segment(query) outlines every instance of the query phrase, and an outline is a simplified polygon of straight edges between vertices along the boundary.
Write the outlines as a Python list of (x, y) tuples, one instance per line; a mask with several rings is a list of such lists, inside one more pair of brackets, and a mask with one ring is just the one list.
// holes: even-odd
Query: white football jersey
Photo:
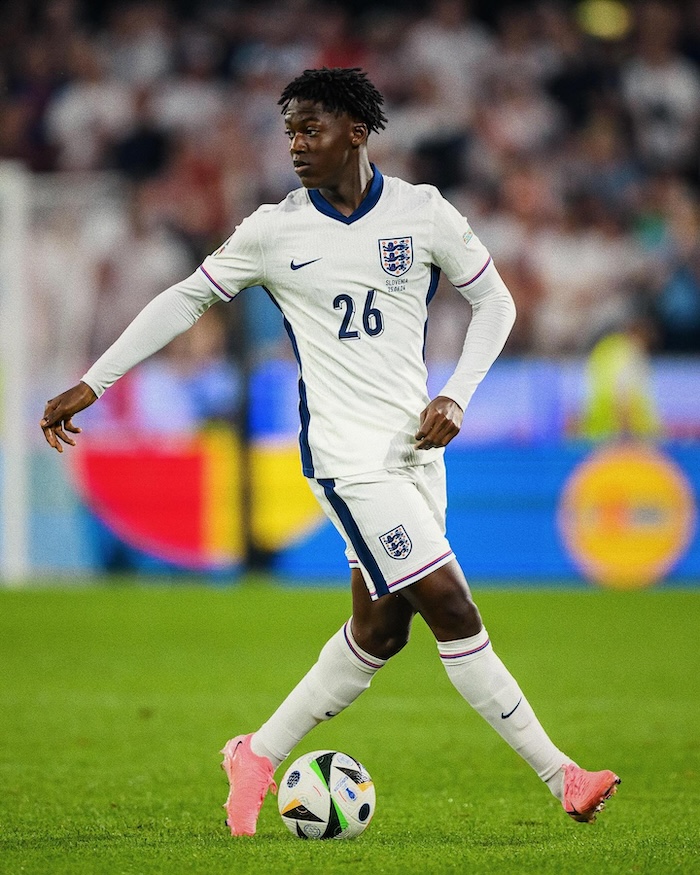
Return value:
[(440, 269), (456, 287), (466, 287), (482, 275), (491, 258), (466, 221), (432, 186), (410, 184), (397, 178), (383, 177), (376, 167), (369, 192), (352, 216), (343, 216), (315, 190), (295, 189), (279, 205), (264, 205), (246, 218), (218, 251), (206, 258), (199, 270), (215, 293), (228, 301), (248, 286), (263, 285), (281, 311), (299, 367), (300, 445), (304, 475), (316, 478), (333, 478), (434, 461), (444, 450), (415, 450), (415, 437), (421, 412), (429, 402), (424, 351), (428, 304), (436, 290)]

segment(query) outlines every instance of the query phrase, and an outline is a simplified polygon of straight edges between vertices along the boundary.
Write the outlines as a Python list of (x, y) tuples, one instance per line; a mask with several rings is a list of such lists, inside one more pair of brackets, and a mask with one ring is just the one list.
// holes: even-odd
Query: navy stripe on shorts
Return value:
[(324, 489), (325, 496), (338, 516), (359, 560), (369, 575), (374, 585), (378, 597), (389, 593), (387, 582), (363, 537), (346, 503), (335, 491), (335, 479), (317, 479), (318, 484)]

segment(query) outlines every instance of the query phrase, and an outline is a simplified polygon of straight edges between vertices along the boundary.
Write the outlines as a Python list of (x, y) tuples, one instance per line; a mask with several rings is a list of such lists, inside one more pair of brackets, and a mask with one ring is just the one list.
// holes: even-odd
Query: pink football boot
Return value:
[(256, 755), (251, 748), (252, 734), (238, 736), (228, 741), (221, 752), (224, 756), (222, 766), (228, 777), (230, 788), (227, 800), (224, 806), (227, 813), (227, 822), (232, 836), (243, 835), (255, 835), (258, 816), (268, 788), (277, 793), (277, 786), (273, 779), (274, 767), (267, 758)]
[(615, 793), (620, 782), (620, 778), (610, 770), (594, 772), (585, 771), (572, 762), (565, 766), (564, 778), (563, 807), (567, 814), (578, 822), (593, 822), (598, 814), (604, 807), (606, 801)]

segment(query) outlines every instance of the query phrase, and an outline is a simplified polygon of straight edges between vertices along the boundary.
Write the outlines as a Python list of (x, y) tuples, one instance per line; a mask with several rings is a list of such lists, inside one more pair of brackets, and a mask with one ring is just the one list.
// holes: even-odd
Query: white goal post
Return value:
[(26, 308), (29, 291), (26, 272), (26, 260), (29, 256), (28, 244), (31, 176), (19, 162), (1, 162), (0, 168), (0, 450), (3, 465), (1, 483), (0, 581), (7, 586), (19, 586), (29, 575), (29, 543), (28, 446), (29, 440), (27, 416), (29, 350), (28, 346)]

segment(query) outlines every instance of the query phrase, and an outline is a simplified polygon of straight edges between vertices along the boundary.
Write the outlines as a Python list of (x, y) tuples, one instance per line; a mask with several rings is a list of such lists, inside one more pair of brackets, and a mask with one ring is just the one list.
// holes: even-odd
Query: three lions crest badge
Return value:
[(413, 262), (413, 254), (412, 237), (407, 237), (378, 239), (381, 265), (385, 272), (394, 277), (402, 276), (409, 270)]
[(380, 540), (387, 553), (391, 558), (399, 560), (404, 559), (409, 555), (412, 549), (412, 542), (403, 525), (399, 525), (386, 533), (380, 536)]

